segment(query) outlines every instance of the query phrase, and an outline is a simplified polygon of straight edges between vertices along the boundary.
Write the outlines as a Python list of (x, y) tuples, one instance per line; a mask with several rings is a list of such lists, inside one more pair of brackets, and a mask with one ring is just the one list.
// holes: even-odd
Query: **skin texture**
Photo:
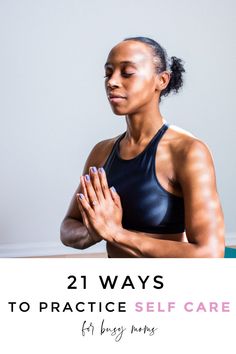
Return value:
[[(111, 151), (114, 144), (119, 136), (99, 142), (94, 147), (87, 158), (78, 188), (75, 192), (65, 217), (61, 225), (61, 241), (68, 246), (81, 249), (87, 248), (103, 239), (107, 241), (107, 250), (109, 257), (224, 257), (224, 218), (217, 190), (214, 165), (211, 153), (206, 144), (188, 132), (175, 126), (171, 125), (160, 140), (156, 154), (156, 175), (163, 188), (176, 195), (183, 196), (185, 207), (185, 219), (186, 233), (176, 234), (154, 234), (139, 232), (135, 230), (127, 230), (122, 227), (122, 209), (119, 195), (110, 189), (107, 183), (105, 171), (92, 171), (92, 166), (99, 168), (104, 164)], [(116, 115), (125, 116), (127, 127), (126, 135), (120, 142), (120, 156), (124, 159), (130, 159), (142, 152), (156, 132), (161, 127), (165, 121), (160, 112), (158, 103), (161, 91), (169, 84), (170, 76), (168, 70), (156, 75), (152, 51), (146, 44), (130, 40), (118, 43), (109, 53), (105, 67), (105, 87), (107, 95), (111, 93), (126, 97), (118, 102), (110, 102), (112, 110)], [(122, 61), (133, 61), (135, 65), (126, 64)], [(85, 175), (89, 175), (90, 179), (86, 180)]]

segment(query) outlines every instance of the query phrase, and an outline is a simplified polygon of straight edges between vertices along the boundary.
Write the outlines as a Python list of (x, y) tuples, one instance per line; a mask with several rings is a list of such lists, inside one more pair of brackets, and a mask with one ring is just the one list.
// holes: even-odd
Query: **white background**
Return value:
[[(1, 351), (5, 354), (22, 353), (26, 354), (57, 353), (68, 353), (73, 354), (82, 352), (89, 353), (95, 352), (102, 353), (127, 353), (132, 350), (136, 353), (142, 353), (148, 350), (157, 353), (220, 353), (233, 353), (235, 345), (236, 307), (235, 261), (230, 259), (186, 260), (149, 259), (137, 260), (115, 260), (101, 259), (94, 260), (58, 259), (31, 260), (1, 259), (0, 263), (1, 271), (0, 277), (1, 289), (0, 306), (1, 320), (0, 324), (1, 342)], [(108, 301), (127, 301), (127, 312), (123, 313), (91, 312), (82, 313), (38, 311), (38, 305), (39, 301), (57, 301), (63, 306), (68, 301), (72, 305), (80, 301), (100, 301), (104, 303)], [(197, 312), (188, 313), (183, 310), (183, 303), (193, 301), (195, 309), (198, 303), (203, 301), (207, 308), (210, 301), (219, 302), (230, 302), (230, 312)], [(176, 302), (176, 311), (170, 312), (146, 312), (138, 313), (133, 311), (133, 304), (138, 301), (161, 302), (164, 308), (167, 301)], [(99, 326), (103, 318), (107, 326), (123, 326), (128, 329), (118, 343), (109, 335), (99, 335)], [(128, 330), (132, 324), (139, 326), (150, 325), (158, 328), (154, 336), (139, 334), (129, 334)], [(98, 279), (98, 275), (114, 277), (117, 273), (119, 276), (115, 290), (103, 290)], [(10, 312), (9, 301), (21, 302), (26, 301), (31, 304), (31, 310), (25, 313), (18, 311)], [(82, 338), (81, 329), (84, 320), (94, 323), (96, 333), (92, 336), (88, 334)], [(152, 288), (154, 284), (152, 280), (155, 275), (163, 275), (164, 287), (160, 290)], [(78, 277), (78, 289), (74, 290), (67, 289), (69, 282), (67, 277), (72, 274)], [(135, 286), (135, 291), (129, 287), (125, 290), (120, 290), (126, 275), (130, 276)], [(82, 290), (79, 280), (81, 275), (87, 275), (87, 290)], [(141, 287), (138, 275), (144, 278), (149, 275), (145, 291)]]

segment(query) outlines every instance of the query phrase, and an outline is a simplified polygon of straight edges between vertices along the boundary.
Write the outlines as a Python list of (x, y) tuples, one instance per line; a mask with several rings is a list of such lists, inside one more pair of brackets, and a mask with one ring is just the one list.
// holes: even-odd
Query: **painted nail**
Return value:
[(114, 186), (112, 186), (111, 189), (113, 192), (116, 192), (116, 190)]
[(84, 195), (80, 193), (78, 195), (80, 199), (83, 199), (84, 197)]
[(93, 168), (92, 166), (92, 170), (95, 174), (97, 172), (97, 168), (94, 166)]
[(101, 167), (97, 170), (101, 173), (104, 173), (104, 169), (105, 168)]
[(85, 178), (87, 181), (90, 181), (90, 176), (87, 174), (86, 173)]

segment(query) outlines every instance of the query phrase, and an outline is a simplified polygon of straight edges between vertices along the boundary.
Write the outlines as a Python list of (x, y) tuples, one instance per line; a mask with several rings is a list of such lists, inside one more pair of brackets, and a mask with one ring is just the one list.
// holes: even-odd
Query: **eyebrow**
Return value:
[[(120, 64), (125, 64), (136, 65), (136, 63), (131, 61), (121, 61)], [(104, 66), (105, 69), (107, 66), (113, 65), (109, 62), (106, 62)]]

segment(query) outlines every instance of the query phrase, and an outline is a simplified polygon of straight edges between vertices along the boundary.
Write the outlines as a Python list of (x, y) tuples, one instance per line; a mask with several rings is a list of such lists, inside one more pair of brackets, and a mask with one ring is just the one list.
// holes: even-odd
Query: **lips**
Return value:
[(118, 104), (123, 102), (127, 99), (124, 97), (119, 97), (115, 96), (117, 97), (109, 97), (109, 102), (112, 104)]
[(115, 98), (126, 98), (126, 97), (120, 94), (109, 94), (108, 96), (110, 99)]

